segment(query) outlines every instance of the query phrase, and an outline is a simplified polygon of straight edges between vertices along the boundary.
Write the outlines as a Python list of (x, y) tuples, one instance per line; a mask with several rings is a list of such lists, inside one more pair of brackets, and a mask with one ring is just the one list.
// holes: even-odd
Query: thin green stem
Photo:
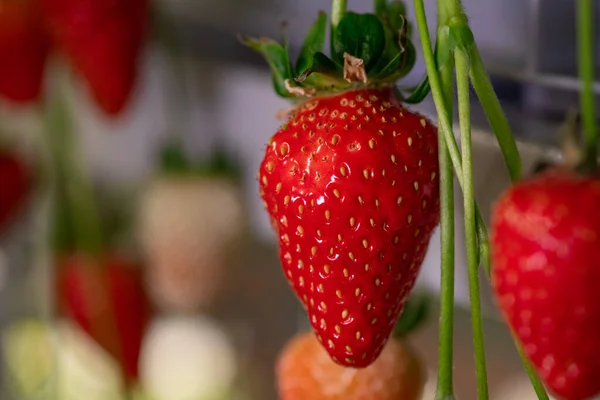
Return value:
[[(458, 146), (452, 130), (452, 109), (444, 106), (444, 97), (439, 77), (437, 71), (437, 65), (431, 45), (431, 41), (427, 26), (427, 22), (423, 0), (414, 0), (417, 25), (421, 36), (421, 40), (426, 66), (431, 88), (432, 95), (438, 115), (439, 130), (445, 138), (445, 142), (454, 168), (459, 185), (463, 188), (462, 159)], [(476, 206), (476, 213), (479, 243), (485, 246), (488, 242), (488, 237), (485, 223), (477, 205)], [(484, 266), (489, 270), (489, 262), (484, 262)], [(480, 254), (485, 253), (485, 249), (481, 249)]]
[(347, 8), (347, 0), (332, 0), (331, 22), (330, 37), (330, 48), (331, 54), (335, 54), (334, 44), (334, 40), (336, 36), (336, 31), (339, 24), (346, 12)]
[(522, 165), (518, 149), (508, 121), (503, 111), (477, 47), (475, 44), (470, 53), (471, 62), (470, 71), (470, 76), (472, 84), (497, 139), (507, 167), (511, 179), (514, 183), (521, 178), (522, 172)]
[(332, 0), (331, 25), (334, 30), (336, 28), (346, 12), (347, 8), (347, 0)]
[(46, 152), (46, 173), (48, 177), (51, 210), (51, 248), (55, 254), (71, 251), (75, 244), (75, 238), (73, 222), (70, 215), (70, 209), (65, 192), (65, 155), (70, 147), (70, 143), (62, 135), (68, 128), (60, 110), (57, 110), (57, 105), (55, 101), (49, 101), (43, 109), (43, 119), (44, 127), (42, 135)]
[(479, 259), (485, 272), (487, 277), (489, 278), (491, 273), (490, 248), (489, 239), (487, 228), (479, 210), (478, 206), (476, 201), (475, 205), (476, 217), (476, 222), (477, 234), (479, 250)]
[[(521, 162), (517, 147), (512, 134), (510, 127), (501, 107), (475, 43), (474, 42), (467, 55), (471, 58), (471, 67), (470, 71), (472, 83), (499, 143), (502, 152), (510, 175), (513, 182), (521, 178)], [(459, 26), (462, 25), (469, 33), (468, 20), (465, 14), (460, 0), (438, 0), (439, 18), (439, 27)], [(458, 149), (454, 150), (449, 144), (453, 158), (453, 163), (456, 170), (457, 164), (455, 159), (458, 154)]]
[[(444, 97), (431, 44), (423, 0), (414, 0), (416, 18), (420, 36), (432, 94), (438, 115), (439, 129), (445, 140), (459, 184), (463, 187), (462, 158), (452, 131), (451, 109), (444, 104)], [(498, 137), (498, 121), (506, 120), (485, 70), (474, 71), (473, 67), (484, 67), (476, 47), (471, 54), (471, 79), (474, 86), (474, 79), (479, 79), (477, 82), (479, 90), (478, 96), (483, 96), (485, 103), (492, 104), (492, 110), (495, 102), (499, 108), (492, 114), (493, 120), (489, 116), (490, 105), (487, 106), (488, 117)], [(489, 278), (489, 240), (483, 219), (475, 202), (475, 213), (477, 221), (477, 229), (480, 249), (479, 253)], [(538, 377), (532, 369), (526, 356), (520, 352), (525, 368), (540, 400), (547, 400), (548, 398)], [(456, 7), (447, 7), (440, 4), (440, 20), (448, 22), (455, 17), (465, 18), (465, 15), (451, 15), (452, 10), (456, 11), (461, 9)], [(520, 158), (516, 150), (517, 158), (508, 158), (506, 163), (513, 163), (512, 176), (518, 179), (520, 175)], [(499, 134), (507, 139), (499, 144), (508, 143), (510, 148), (511, 141), (514, 143), (510, 129), (501, 129)], [(482, 89), (489, 89), (487, 98)], [(447, 0), (453, 2), (455, 6), (459, 0)], [(439, 0), (441, 4), (446, 2), (443, 0)]]
[(439, 130), (443, 135), (449, 151), (450, 157), (460, 185), (462, 186), (462, 162), (460, 153), (452, 131), (451, 113), (444, 107), (444, 98), (440, 81), (437, 71), (437, 67), (427, 26), (427, 20), (423, 0), (414, 0), (416, 17), (418, 29), (420, 34), (426, 67), (430, 83), (432, 96), (438, 113), (438, 118)]
[[(453, 350), (454, 306), (455, 252), (454, 229), (454, 185), (452, 165), (443, 135), (438, 135), (440, 178), (440, 218), (441, 240), (441, 268), (439, 336), (438, 365), (436, 400), (445, 400), (454, 398), (453, 393)], [(453, 88), (452, 67), (442, 69), (440, 74), (447, 106), (452, 107), (452, 92)]]
[(578, 60), (579, 76), (581, 81), (580, 100), (582, 112), (582, 121), (585, 134), (586, 150), (586, 160), (590, 165), (595, 166), (597, 157), (597, 132), (595, 112), (595, 96), (593, 88), (595, 63), (594, 56), (594, 29), (593, 22), (595, 14), (592, 0), (578, 0)]
[(441, 72), (446, 82), (446, 92), (442, 91), (442, 84), (438, 72), (431, 44), (423, 1), (415, 0), (417, 23), (425, 56), (428, 74), (438, 114), (443, 114), (444, 123), (439, 125), (442, 133), (439, 137), (440, 186), (441, 230), (441, 281), (439, 358), (436, 400), (453, 399), (453, 336), (454, 280), (454, 201), (453, 180), (451, 167), (453, 163), (452, 156), (448, 149), (445, 130), (451, 130), (452, 67), (446, 68)]
[(93, 190), (93, 185), (78, 151), (79, 145), (74, 130), (73, 120), (64, 87), (59, 87), (56, 101), (61, 103), (62, 110), (66, 125), (62, 132), (51, 132), (55, 135), (63, 135), (65, 142), (70, 141), (70, 146), (64, 160), (67, 173), (64, 184), (70, 210), (74, 231), (77, 250), (91, 256), (100, 255), (103, 249), (103, 240), (102, 225)]
[(533, 367), (529, 361), (527, 356), (524, 351), (520, 342), (514, 333), (511, 332), (513, 339), (517, 349), (518, 353), (521, 358), (523, 362), (524, 368), (526, 372), (530, 379), (533, 388), (539, 400), (549, 400), (549, 396), (546, 392), (545, 387), (539, 379), (536, 372)]
[(478, 399), (489, 399), (487, 380), (487, 373), (483, 327), (480, 299), (479, 276), (477, 248), (474, 188), (471, 130), (470, 100), (469, 85), (469, 57), (462, 50), (456, 49), (455, 56), (459, 114), (462, 152), (464, 186), (463, 187), (465, 235), (470, 295), (471, 315), (475, 355)]
[(53, 96), (47, 105), (45, 120), (45, 133), (52, 144), (51, 148), (54, 171), (54, 190), (58, 198), (54, 199), (58, 220), (54, 222), (59, 225), (54, 227), (56, 236), (54, 245), (59, 246), (61, 250), (75, 250), (91, 256), (99, 255), (103, 247), (103, 239), (102, 224), (94, 197), (92, 183), (85, 171), (81, 160), (78, 156), (76, 139), (73, 133), (73, 122), (63, 84), (67, 80), (63, 73), (59, 73), (58, 78), (60, 82)]
[(464, 15), (462, 5), (460, 0), (438, 0), (438, 25), (447, 25), (451, 19), (461, 15)]

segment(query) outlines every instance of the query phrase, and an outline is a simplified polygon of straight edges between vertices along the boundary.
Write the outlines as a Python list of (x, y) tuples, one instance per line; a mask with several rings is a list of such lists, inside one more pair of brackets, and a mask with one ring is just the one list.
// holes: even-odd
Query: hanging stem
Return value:
[[(440, 178), (440, 213), (441, 245), (440, 315), (439, 326), (438, 372), (437, 381), (436, 400), (454, 399), (453, 388), (453, 344), (454, 310), (455, 252), (454, 229), (454, 185), (452, 165), (443, 135), (438, 135)], [(447, 106), (452, 107), (452, 68), (444, 68), (440, 73), (442, 82), (445, 89), (444, 94)]]
[[(521, 159), (509, 125), (493, 87), (486, 69), (481, 59), (477, 46), (474, 41), (468, 46), (467, 55), (471, 60), (470, 71), (472, 83), (493, 131), (496, 136), (508, 170), (512, 181), (520, 180), (521, 174)], [(470, 34), (472, 40), (472, 34), (468, 25), (468, 20), (465, 14), (460, 0), (438, 0), (439, 21), (438, 25), (447, 28), (453, 26), (455, 32), (460, 32), (459, 39)], [(456, 168), (460, 157), (458, 149), (449, 144), (452, 155), (455, 170), (462, 170), (462, 168)]]
[(438, 12), (439, 16), (438, 25), (447, 25), (450, 21), (451, 18), (461, 15), (464, 15), (461, 2), (458, 0), (438, 0)]
[[(421, 38), (422, 45), (433, 98), (438, 114), (439, 131), (444, 136), (446, 145), (452, 162), (459, 185), (463, 188), (462, 158), (455, 138), (452, 131), (452, 109), (445, 106), (441, 83), (437, 71), (436, 63), (431, 45), (431, 41), (428, 30), (426, 16), (422, 0), (415, 0), (416, 19)], [(483, 218), (476, 203), (476, 211), (478, 239), (481, 246), (487, 246), (488, 242), (488, 235)], [(480, 249), (480, 255), (490, 254), (486, 247)], [(488, 259), (482, 259), (485, 268), (489, 271), (489, 263)], [(440, 20), (448, 19), (445, 14), (441, 14)], [(440, 10), (444, 9), (440, 3)], [(452, 69), (448, 65), (446, 68)], [(439, 1), (443, 4), (443, 0)]]
[(332, 0), (331, 22), (330, 37), (330, 50), (333, 55), (334, 53), (334, 40), (336, 31), (339, 24), (346, 12), (347, 8), (347, 0)]
[(420, 33), (422, 46), (433, 99), (438, 113), (438, 119), (439, 131), (443, 134), (456, 175), (460, 185), (463, 186), (462, 165), (462, 161), (460, 153), (452, 131), (451, 113), (444, 105), (444, 98), (440, 81), (437, 71), (437, 67), (432, 48), (430, 36), (428, 30), (427, 22), (423, 0), (414, 0), (416, 17), (419, 33)]
[[(432, 48), (427, 22), (423, 0), (414, 0), (417, 25), (420, 34), (426, 67), (431, 87), (431, 91), (438, 115), (439, 132), (443, 135), (459, 184), (463, 187), (463, 177), (462, 158), (452, 131), (451, 109), (446, 105), (438, 72)], [(478, 237), (480, 248), (480, 255), (489, 277), (489, 245), (487, 233), (483, 219), (475, 204)], [(533, 386), (536, 390), (540, 399), (547, 400), (548, 397), (538, 377), (532, 369), (526, 356), (521, 352), (521, 357)], [(471, 59), (476, 69), (483, 65), (475, 47)], [(443, 4), (438, 8), (445, 13), (462, 9), (456, 6), (456, 1), (452, 1), (455, 7), (443, 8)], [(489, 82), (486, 71), (485, 75), (476, 75), (482, 82)], [(446, 14), (440, 16), (439, 21), (448, 21), (452, 19)], [(498, 131), (510, 134), (510, 131), (506, 131), (495, 129), (496, 135), (498, 135)], [(508, 158), (507, 163), (515, 163), (515, 158)], [(472, 64), (471, 73), (472, 80), (475, 75)], [(497, 115), (503, 115), (501, 108)], [(446, 2), (444, 0), (440, 0), (440, 4)], [(513, 167), (513, 171), (521, 169)], [(493, 89), (490, 83), (490, 89), (493, 93)], [(490, 119), (491, 125), (495, 123)], [(493, 94), (493, 98), (497, 97)]]
[[(453, 319), (454, 297), (454, 215), (453, 182), (452, 172), (449, 168), (454, 161), (448, 149), (445, 130), (451, 130), (450, 113), (452, 93), (452, 68), (446, 68), (444, 74), (449, 83), (450, 89), (443, 93), (440, 78), (438, 74), (427, 26), (427, 21), (423, 1), (415, 0), (415, 11), (432, 92), (440, 120), (439, 150), (440, 164), (440, 190), (442, 259), (440, 313), (440, 331), (438, 377), (436, 400), (441, 400), (453, 398), (452, 372), (453, 368)], [(448, 101), (444, 104), (445, 97)]]
[(103, 249), (103, 234), (98, 210), (94, 197), (92, 184), (87, 174), (83, 172), (84, 167), (77, 156), (75, 137), (73, 133), (73, 124), (65, 91), (62, 85), (66, 78), (63, 73), (59, 73), (58, 78), (61, 82), (56, 89), (54, 97), (46, 104), (45, 127), (44, 134), (48, 136), (54, 169), (54, 179), (56, 194), (60, 195), (57, 206), (57, 211), (61, 213), (61, 221), (55, 221), (62, 226), (55, 226), (60, 243), (54, 242), (64, 251), (66, 247), (72, 250), (76, 250), (90, 256), (97, 256), (101, 254)]
[(595, 14), (592, 0), (577, 0), (578, 8), (578, 60), (579, 76), (581, 81), (580, 100), (582, 112), (582, 121), (585, 134), (586, 150), (586, 161), (592, 166), (596, 166), (597, 154), (597, 131), (595, 113), (595, 96), (593, 88), (595, 63), (594, 56), (594, 22)]
[(456, 49), (455, 56), (458, 100), (463, 166), (463, 174), (464, 184), (463, 188), (465, 233), (470, 295), (471, 315), (475, 356), (478, 393), (478, 399), (488, 399), (487, 371), (482, 317), (481, 312), (479, 280), (477, 253), (475, 210), (475, 203), (473, 190), (473, 174), (470, 103), (469, 84), (469, 57), (463, 50)]
[(548, 395), (543, 384), (539, 379), (536, 372), (531, 364), (528, 359), (520, 343), (515, 334), (511, 332), (514, 341), (519, 355), (522, 359), (525, 370), (529, 378), (533, 388), (539, 400), (550, 400)]

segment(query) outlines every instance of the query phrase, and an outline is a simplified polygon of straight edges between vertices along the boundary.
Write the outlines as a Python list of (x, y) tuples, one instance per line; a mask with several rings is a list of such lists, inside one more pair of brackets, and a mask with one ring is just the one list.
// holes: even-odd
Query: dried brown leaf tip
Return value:
[(288, 78), (284, 83), (287, 91), (292, 94), (301, 97), (310, 97), (314, 95), (316, 91), (314, 88), (305, 88), (297, 86), (293, 86), (290, 80)]
[(367, 75), (364, 64), (363, 60), (355, 57), (347, 53), (344, 53), (344, 64), (343, 77), (346, 81), (351, 82), (358, 82), (367, 83)]

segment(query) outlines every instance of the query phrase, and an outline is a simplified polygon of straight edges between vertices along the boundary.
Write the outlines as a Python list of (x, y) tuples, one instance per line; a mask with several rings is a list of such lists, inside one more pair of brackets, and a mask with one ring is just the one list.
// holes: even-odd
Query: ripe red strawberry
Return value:
[[(144, 289), (142, 270), (127, 260), (115, 255), (110, 255), (102, 261), (97, 261), (78, 255), (71, 255), (58, 260), (58, 274), (57, 289), (59, 301), (59, 308), (63, 315), (70, 317), (99, 344), (120, 361), (126, 377), (132, 381), (138, 378), (138, 362), (143, 337), (150, 319), (150, 306)], [(104, 263), (97, 266), (98, 262)]]
[(426, 375), (422, 361), (410, 346), (405, 342), (396, 338), (391, 339), (384, 348), (380, 357), (369, 367), (362, 369), (345, 368), (333, 362), (312, 333), (304, 333), (291, 340), (282, 351), (276, 366), (277, 383), (280, 400), (400, 400), (420, 400), (425, 383)]
[[(439, 220), (439, 201), (437, 143), (437, 130), (428, 120), (401, 106), (393, 83), (407, 74), (415, 63), (415, 52), (401, 2), (378, 2), (375, 14), (345, 13), (331, 24), (331, 55), (322, 53), (328, 24), (326, 14), (321, 13), (307, 35), (296, 63), (292, 65), (286, 45), (267, 38), (242, 38), (243, 43), (264, 56), (272, 69), (272, 80), (276, 91), (281, 97), (298, 99), (295, 112), (270, 141), (258, 175), (261, 195), (279, 239), (280, 259), (289, 282), (305, 306), (318, 339), (336, 362), (342, 365), (363, 368), (374, 362), (381, 352), (413, 286), (429, 243), (430, 237)], [(427, 90), (419, 90), (408, 99), (418, 103)]]
[(305, 103), (271, 140), (259, 171), (260, 191), (279, 238), (280, 258), (286, 275), (295, 292), (305, 305), (319, 339), (336, 362), (347, 366), (364, 367), (372, 363), (380, 354), (413, 286), (426, 251), (431, 234), (439, 221), (437, 145), (436, 128), (424, 118), (399, 105), (391, 96), (391, 89), (349, 91), (338, 95), (316, 99)]
[(0, 149), (0, 235), (11, 221), (15, 214), (20, 208), (29, 192), (31, 183), (28, 169), (15, 155)]
[(43, 26), (41, 13), (34, 0), (0, 0), (0, 98), (5, 98), (16, 103), (28, 103), (39, 98), (41, 91), (45, 65), (49, 52), (49, 41)]
[(43, 0), (46, 12), (56, 44), (66, 55), (76, 70), (85, 80), (98, 106), (108, 115), (116, 115), (122, 112), (132, 95), (136, 82), (139, 66), (139, 60), (148, 22), (149, 0), (119, 0), (115, 1), (95, 0)]
[(600, 393), (600, 340), (600, 308), (598, 301), (598, 289), (600, 285), (600, 219), (597, 209), (600, 202), (600, 181), (595, 177), (580, 176), (572, 172), (553, 169), (511, 187), (500, 199), (493, 212), (493, 283), (502, 312), (523, 345), (526, 353), (549, 388), (562, 399), (579, 400), (590, 398)]

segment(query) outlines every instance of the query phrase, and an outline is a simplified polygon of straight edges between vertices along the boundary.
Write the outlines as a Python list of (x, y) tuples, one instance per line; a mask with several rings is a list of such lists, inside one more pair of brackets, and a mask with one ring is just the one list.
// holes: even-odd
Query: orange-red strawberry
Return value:
[(0, 150), (0, 236), (15, 214), (23, 204), (24, 201), (29, 192), (31, 184), (30, 174), (27, 168), (17, 156), (1, 149)]
[(42, 14), (37, 6), (37, 2), (33, 0), (0, 0), (0, 98), (4, 98), (16, 103), (28, 103), (39, 98), (41, 91), (45, 67), (50, 48), (49, 41), (43, 26)]
[(346, 368), (333, 362), (312, 333), (304, 333), (291, 340), (284, 349), (279, 358), (276, 371), (279, 396), (280, 400), (374, 400), (420, 400), (427, 376), (421, 360), (412, 348), (405, 342), (396, 338), (391, 339), (385, 346), (381, 355), (372, 365), (363, 369)]
[(499, 304), (507, 321), (524, 346), (525, 351), (545, 383), (558, 397), (568, 400), (581, 400), (590, 398), (600, 393), (600, 340), (600, 308), (598, 301), (598, 289), (600, 285), (600, 218), (597, 210), (600, 203), (600, 180), (596, 177), (586, 177), (567, 171), (552, 169), (512, 187), (501, 197), (493, 212), (493, 283)]
[(98, 106), (109, 115), (116, 115), (122, 112), (130, 99), (134, 89), (138, 72), (141, 51), (148, 24), (149, 0), (119, 0), (115, 1), (95, 0), (43, 0), (45, 9), (54, 39), (58, 47), (65, 53), (77, 72), (84, 78)]
[(436, 128), (426, 119), (406, 109), (393, 99), (390, 89), (348, 91), (338, 95), (315, 99), (305, 103), (271, 139), (259, 171), (260, 191), (279, 238), (280, 257), (286, 277), (306, 307), (312, 324), (321, 342), (336, 362), (347, 366), (364, 367), (372, 363), (380, 354), (413, 286), (428, 246), (430, 236), (439, 221), (437, 145)]

